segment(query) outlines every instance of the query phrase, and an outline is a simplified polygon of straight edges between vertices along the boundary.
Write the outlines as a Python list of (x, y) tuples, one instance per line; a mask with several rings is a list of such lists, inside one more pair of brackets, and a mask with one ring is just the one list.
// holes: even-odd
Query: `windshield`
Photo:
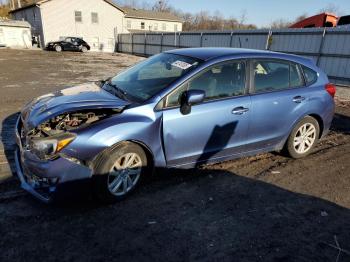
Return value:
[(165, 53), (161, 53), (150, 58), (124, 71), (112, 78), (105, 84), (118, 90), (131, 100), (135, 100), (139, 102), (142, 102), (147, 100), (155, 95), (170, 84), (198, 66), (200, 64), (201, 60), (189, 57), (178, 55)]

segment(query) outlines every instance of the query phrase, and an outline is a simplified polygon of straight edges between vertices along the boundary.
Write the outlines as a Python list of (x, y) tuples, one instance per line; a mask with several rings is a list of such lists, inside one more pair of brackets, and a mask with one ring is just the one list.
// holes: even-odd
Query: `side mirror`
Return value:
[(196, 104), (203, 102), (205, 97), (205, 91), (201, 90), (188, 90), (190, 91), (185, 91), (180, 97), (180, 112), (184, 115), (186, 115), (190, 113), (191, 111), (191, 107)]

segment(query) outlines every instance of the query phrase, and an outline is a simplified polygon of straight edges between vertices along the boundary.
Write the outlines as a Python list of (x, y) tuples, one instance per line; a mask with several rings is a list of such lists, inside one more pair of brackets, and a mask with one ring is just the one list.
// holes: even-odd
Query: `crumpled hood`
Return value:
[(63, 113), (83, 110), (88, 109), (121, 109), (130, 103), (130, 102), (122, 100), (101, 88), (95, 83), (87, 83), (79, 86), (63, 89), (62, 90), (39, 97), (33, 100), (24, 107), (21, 112), (23, 123), (26, 129), (29, 130), (50, 119)]

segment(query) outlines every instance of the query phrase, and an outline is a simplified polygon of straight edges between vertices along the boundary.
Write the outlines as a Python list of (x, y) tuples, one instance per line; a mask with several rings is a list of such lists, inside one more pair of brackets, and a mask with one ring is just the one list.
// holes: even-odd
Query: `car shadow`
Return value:
[(336, 113), (334, 116), (333, 122), (332, 123), (331, 130), (337, 133), (350, 134), (350, 117), (342, 114)]
[(17, 119), (19, 115), (19, 113), (15, 113), (13, 114), (12, 114), (7, 117), (2, 121), (1, 126), (0, 136), (3, 149), (2, 149), (5, 157), (9, 165), (10, 169), (11, 170), (1, 170), (0, 175), (0, 184), (5, 181), (10, 180), (15, 174), (16, 173), (14, 160), (14, 154), (16, 146), (15, 137), (15, 127)]
[(234, 134), (238, 123), (238, 121), (234, 121), (236, 122), (229, 123), (222, 126), (216, 125), (213, 130), (208, 140), (203, 149), (203, 152), (201, 156), (197, 159), (197, 162), (196, 166), (198, 167), (207, 163), (209, 159), (215, 156), (216, 156), (226, 148), (230, 140)]
[[(158, 168), (154, 177), (137, 190), (126, 199), (111, 205), (103, 205), (93, 201), (82, 200), (74, 203), (70, 198), (65, 205), (44, 205), (30, 198), (23, 198), (21, 210), (10, 202), (6, 205), (8, 221), (2, 223), (3, 250), (0, 256), (15, 261), (39, 261), (43, 259), (60, 257), (64, 260), (85, 261), (103, 261), (111, 257), (115, 261), (162, 261), (166, 258), (171, 261), (332, 261), (336, 259), (338, 251), (331, 246), (335, 244), (335, 235), (342, 248), (349, 250), (350, 210), (322, 199), (289, 191), (262, 181), (244, 177), (228, 171), (218, 170), (205, 170), (197, 168), (187, 170)], [(40, 243), (45, 243), (45, 250), (39, 251), (33, 250)], [(350, 257), (345, 253), (341, 253), (339, 261), (347, 261)]]

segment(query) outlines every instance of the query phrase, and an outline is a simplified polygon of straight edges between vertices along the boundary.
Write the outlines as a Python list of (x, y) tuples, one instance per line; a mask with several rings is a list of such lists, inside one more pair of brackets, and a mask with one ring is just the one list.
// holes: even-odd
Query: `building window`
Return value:
[(131, 20), (127, 20), (127, 28), (130, 29), (131, 29)]
[(98, 24), (99, 20), (98, 19), (98, 13), (94, 12), (92, 12), (91, 15), (91, 22), (94, 24)]
[(162, 31), (166, 31), (166, 23), (163, 23), (162, 26)]
[(178, 30), (178, 25), (176, 24), (174, 24), (174, 31), (177, 32)]
[(158, 23), (155, 23), (154, 26), (154, 30), (157, 31), (158, 31)]
[(75, 22), (82, 23), (82, 12), (80, 11), (75, 11)]
[(145, 29), (145, 22), (141, 22), (141, 29)]

